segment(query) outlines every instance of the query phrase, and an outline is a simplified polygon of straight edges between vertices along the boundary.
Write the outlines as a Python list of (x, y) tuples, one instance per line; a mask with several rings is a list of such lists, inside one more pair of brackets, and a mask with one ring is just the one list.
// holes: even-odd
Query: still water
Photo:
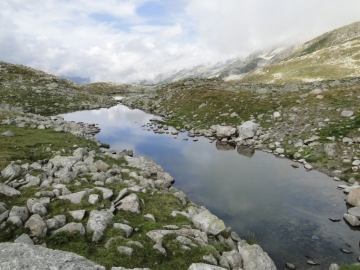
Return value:
[[(344, 200), (346, 196), (336, 187), (340, 182), (335, 182), (329, 177), (316, 171), (308, 172), (302, 168), (295, 169), (291, 167), (292, 162), (258, 150), (252, 155), (241, 149), (227, 148), (200, 137), (196, 143), (190, 137), (188, 141), (181, 140), (187, 136), (181, 132), (177, 138), (167, 134), (155, 134), (147, 127), (143, 127), (153, 116), (138, 110), (132, 110), (122, 105), (118, 105), (109, 109), (84, 111), (63, 115), (67, 121), (80, 121), (98, 124), (102, 131), (96, 136), (101, 142), (110, 144), (113, 150), (133, 149), (135, 156), (146, 155), (155, 161), (176, 179), (174, 186), (185, 192), (191, 200), (200, 205), (204, 205), (217, 216), (225, 221), (226, 225), (232, 227), (241, 237), (246, 238), (249, 233), (255, 234), (256, 240), (271, 257), (279, 269), (283, 269), (286, 262), (290, 262), (296, 265), (298, 269), (328, 269), (330, 263), (355, 263), (359, 255), (359, 247), (360, 233), (342, 221), (334, 223), (328, 218), (341, 218), (347, 209)], [(315, 267), (306, 264), (306, 256), (310, 256), (321, 264)], [(343, 254), (339, 248), (345, 248), (354, 252), (353, 254)]]

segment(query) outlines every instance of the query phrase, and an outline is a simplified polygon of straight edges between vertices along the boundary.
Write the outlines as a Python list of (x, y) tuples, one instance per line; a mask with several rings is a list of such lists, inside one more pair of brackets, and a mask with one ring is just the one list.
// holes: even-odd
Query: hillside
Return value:
[(356, 22), (324, 34), (306, 43), (291, 55), (280, 62), (258, 69), (246, 75), (241, 81), (245, 83), (253, 83), (280, 84), (292, 82), (301, 82), (318, 81), (332, 79), (336, 79), (348, 77), (356, 77), (360, 76), (360, 22)]

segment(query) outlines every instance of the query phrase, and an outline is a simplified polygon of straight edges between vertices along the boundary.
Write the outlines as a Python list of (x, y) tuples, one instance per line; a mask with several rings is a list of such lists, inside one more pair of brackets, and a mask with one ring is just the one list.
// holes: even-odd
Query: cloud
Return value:
[(88, 78), (92, 81), (132, 82), (153, 77), (160, 73), (172, 71), (205, 63), (213, 63), (235, 57), (241, 57), (255, 50), (284, 42), (305, 41), (322, 33), (358, 20), (359, 0), (334, 0), (330, 2), (325, 0), (303, 1), (258, 0), (251, 1), (239, 0), (206, 0), (180, 0), (176, 1), (156, 0), (110, 0), (106, 1), (84, 0), (71, 1), (39, 0), (3, 0), (0, 4), (0, 60), (27, 65), (61, 76)]

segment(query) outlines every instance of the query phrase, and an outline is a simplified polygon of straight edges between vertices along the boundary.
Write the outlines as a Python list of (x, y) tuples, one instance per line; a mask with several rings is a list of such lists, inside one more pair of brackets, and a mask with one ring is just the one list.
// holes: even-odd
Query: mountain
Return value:
[(292, 82), (303, 82), (318, 81), (332, 79), (338, 79), (348, 77), (360, 77), (360, 22), (354, 23), (326, 33), (316, 38), (305, 43), (288, 57), (271, 65), (257, 69), (248, 74), (241, 79), (242, 82), (251, 83), (271, 83), (280, 84)]
[(170, 73), (160, 74), (152, 80), (141, 81), (140, 84), (152, 85), (168, 83), (190, 78), (213, 78), (217, 77), (221, 79), (227, 80), (240, 79), (248, 73), (260, 67), (263, 67), (277, 62), (293, 53), (299, 46), (297, 45), (287, 45), (285, 46), (281, 46), (255, 52), (243, 59), (233, 59), (213, 64), (204, 64)]

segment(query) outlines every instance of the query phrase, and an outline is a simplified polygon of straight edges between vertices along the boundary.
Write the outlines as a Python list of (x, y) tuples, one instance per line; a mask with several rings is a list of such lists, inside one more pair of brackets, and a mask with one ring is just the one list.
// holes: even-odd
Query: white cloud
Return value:
[[(330, 2), (323, 0), (301, 1), (259, 0), (250, 1), (240, 0), (190, 0), (180, 0), (172, 3), (164, 0), (110, 0), (106, 1), (84, 0), (69, 1), (41, 0), (3, 0), (0, 4), (0, 60), (27, 65), (59, 75), (68, 76), (89, 77), (93, 81), (131, 82), (152, 77), (160, 73), (209, 62), (215, 62), (238, 56), (243, 56), (257, 49), (288, 40), (292, 41), (296, 39), (305, 41), (322, 33), (358, 20), (359, 0), (334, 0)], [(162, 5), (168, 14), (148, 18), (138, 14), (137, 9), (146, 3)]]

